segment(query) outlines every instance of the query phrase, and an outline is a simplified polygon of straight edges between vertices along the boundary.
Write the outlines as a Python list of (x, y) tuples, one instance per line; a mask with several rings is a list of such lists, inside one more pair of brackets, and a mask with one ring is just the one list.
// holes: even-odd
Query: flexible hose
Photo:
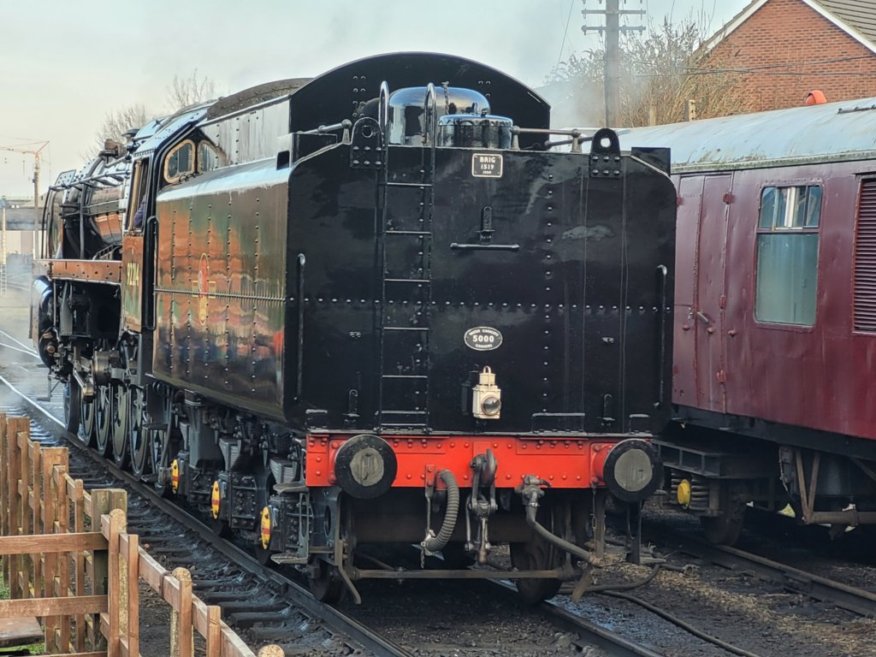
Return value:
[(759, 654), (748, 651), (726, 642), (714, 636), (700, 630), (676, 616), (636, 596), (622, 592), (605, 590), (601, 592), (602, 594), (626, 600), (635, 604), (639, 605), (648, 610), (683, 629), (697, 637), (715, 645), (726, 651), (741, 657), (760, 657)]
[(588, 551), (552, 533), (537, 521), (536, 517), (538, 506), (529, 504), (526, 509), (526, 520), (529, 525), (540, 537), (559, 548), (566, 551), (590, 564), (597, 564), (598, 560)]
[(445, 482), (447, 489), (447, 497), (445, 513), (442, 525), (437, 535), (428, 537), (423, 541), (422, 546), (427, 552), (434, 552), (443, 549), (448, 543), (454, 530), (458, 514), (459, 506), (459, 489), (453, 473), (449, 470), (444, 469), (437, 476)]

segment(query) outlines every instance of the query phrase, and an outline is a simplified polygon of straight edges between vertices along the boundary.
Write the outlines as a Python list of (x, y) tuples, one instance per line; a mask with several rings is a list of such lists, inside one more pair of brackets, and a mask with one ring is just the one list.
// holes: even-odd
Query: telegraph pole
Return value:
[[(604, 85), (605, 123), (606, 127), (618, 127), (620, 102), (620, 84), (621, 54), (619, 38), (622, 31), (643, 31), (645, 26), (621, 26), (620, 21), (622, 15), (634, 15), (641, 16), (645, 14), (645, 10), (632, 10), (620, 9), (620, 0), (605, 0), (605, 9), (595, 10), (585, 9), (587, 0), (583, 0), (585, 7), (582, 11), (585, 20), (582, 30), (585, 34), (589, 31), (597, 31), (605, 34), (604, 67)], [(588, 25), (587, 20), (589, 15), (601, 15), (605, 17), (604, 25)]]

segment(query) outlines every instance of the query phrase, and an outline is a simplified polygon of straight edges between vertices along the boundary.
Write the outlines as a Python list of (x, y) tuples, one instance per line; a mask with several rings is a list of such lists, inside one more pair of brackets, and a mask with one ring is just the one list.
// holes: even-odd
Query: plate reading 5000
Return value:
[(485, 351), (497, 349), (502, 344), (503, 340), (502, 334), (499, 330), (492, 327), (481, 326), (471, 328), (466, 331), (463, 338), (466, 346), (476, 351)]
[(503, 157), (501, 154), (479, 153), (472, 154), (472, 175), (475, 177), (501, 178), (503, 173)]

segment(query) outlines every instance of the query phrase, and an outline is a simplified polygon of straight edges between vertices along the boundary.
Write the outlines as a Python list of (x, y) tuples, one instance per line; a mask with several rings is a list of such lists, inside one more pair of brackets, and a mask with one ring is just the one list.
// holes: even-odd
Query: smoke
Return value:
[(536, 90), (551, 106), (551, 126), (555, 128), (568, 128), (572, 127), (587, 128), (603, 127), (605, 120), (605, 115), (601, 84), (590, 80), (570, 81), (554, 81)]

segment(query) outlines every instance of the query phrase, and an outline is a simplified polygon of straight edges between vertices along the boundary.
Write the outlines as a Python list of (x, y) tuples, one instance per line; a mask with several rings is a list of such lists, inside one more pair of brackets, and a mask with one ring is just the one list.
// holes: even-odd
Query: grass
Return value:
[[(41, 641), (37, 643), (0, 648), (0, 656), (7, 654), (14, 654), (19, 655), (24, 651), (31, 655), (41, 655), (45, 653), (45, 643)], [(10, 593), (1, 568), (0, 570), (0, 599), (10, 599)]]

